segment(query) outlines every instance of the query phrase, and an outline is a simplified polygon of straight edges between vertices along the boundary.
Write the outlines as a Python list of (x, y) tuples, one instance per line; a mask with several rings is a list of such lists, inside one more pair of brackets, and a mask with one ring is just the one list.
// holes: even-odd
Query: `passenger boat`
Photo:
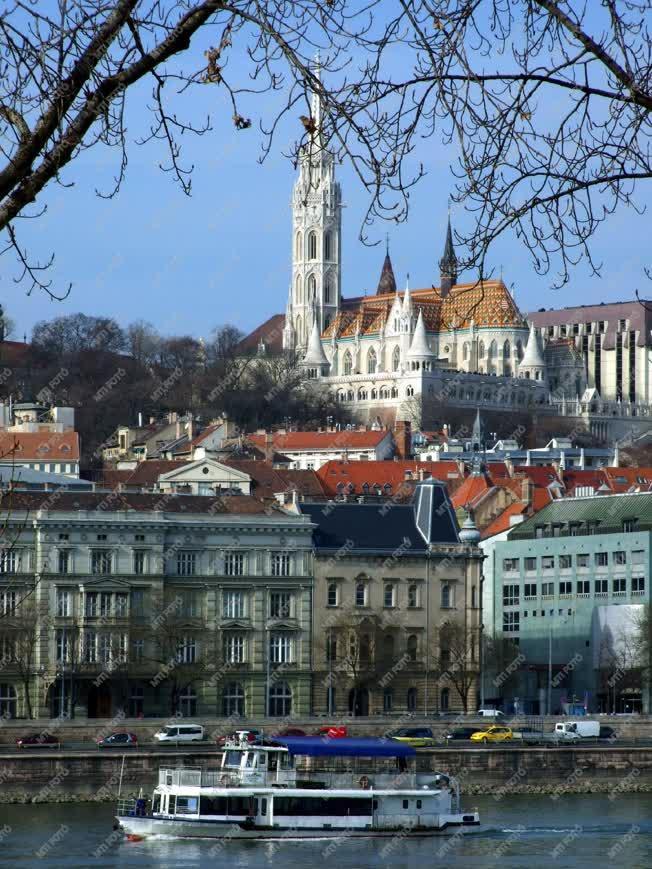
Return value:
[(225, 745), (220, 766), (214, 769), (179, 768), (159, 770), (159, 780), (150, 802), (142, 797), (119, 802), (115, 825), (133, 839), (158, 835), (182, 838), (238, 839), (319, 838), (345, 835), (355, 837), (424, 836), (477, 831), (481, 822), (477, 811), (461, 812), (459, 786), (452, 777), (432, 772), (417, 772), (408, 761), (415, 761), (416, 749), (390, 739), (333, 739), (317, 737), (284, 737), (270, 744), (253, 745), (245, 741)]

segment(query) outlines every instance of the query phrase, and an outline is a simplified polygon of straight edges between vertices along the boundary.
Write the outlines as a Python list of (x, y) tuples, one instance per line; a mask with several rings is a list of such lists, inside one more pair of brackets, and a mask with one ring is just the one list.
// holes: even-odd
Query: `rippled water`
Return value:
[(353, 840), (265, 843), (229, 841), (216, 849), (214, 841), (153, 840), (128, 843), (112, 833), (112, 810), (111, 806), (80, 805), (0, 806), (0, 865), (52, 867), (208, 867), (273, 867), (292, 869), (329, 865), (341, 869), (372, 869), (382, 865), (394, 869), (426, 869), (430, 866), (463, 867), (508, 867), (512, 869), (568, 869), (614, 867), (621, 869), (650, 869), (652, 865), (652, 795), (629, 795), (610, 801), (607, 796), (594, 795), (553, 798), (544, 796), (511, 796), (497, 801), (489, 797), (473, 797), (464, 801), (467, 807), (477, 806), (488, 829), (462, 837), (410, 840)]

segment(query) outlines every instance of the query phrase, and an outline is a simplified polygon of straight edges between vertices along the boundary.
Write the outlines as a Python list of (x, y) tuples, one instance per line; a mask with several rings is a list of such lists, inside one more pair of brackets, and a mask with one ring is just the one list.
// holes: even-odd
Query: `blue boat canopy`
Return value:
[(274, 742), (286, 746), (292, 755), (316, 756), (380, 757), (407, 757), (415, 754), (415, 749), (408, 745), (391, 739), (383, 738), (333, 738), (318, 736), (295, 737), (275, 737)]

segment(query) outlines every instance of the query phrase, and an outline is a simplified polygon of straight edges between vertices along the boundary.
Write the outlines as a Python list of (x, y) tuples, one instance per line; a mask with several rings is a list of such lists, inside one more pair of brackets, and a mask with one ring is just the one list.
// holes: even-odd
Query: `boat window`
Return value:
[(176, 795), (169, 795), (168, 800), (168, 814), (174, 814), (175, 812)]
[(335, 797), (327, 798), (307, 796), (300, 797), (274, 797), (273, 811), (275, 816), (371, 816), (373, 809), (371, 799), (361, 798)]
[(267, 799), (262, 797), (261, 802), (261, 815), (265, 816), (267, 813)]
[(275, 753), (270, 755), (268, 768), (270, 772), (276, 771), (278, 766), (278, 755)]
[(201, 796), (200, 801), (200, 815), (212, 815), (223, 816), (227, 814), (228, 805), (226, 797), (211, 797)]
[(378, 809), (378, 801), (379, 800), (375, 799), (373, 801), (373, 809), (376, 810)]
[(155, 794), (154, 796), (152, 810), (153, 813), (157, 813), (160, 812), (161, 798), (161, 794)]
[(255, 756), (253, 752), (247, 752), (246, 755), (245, 762), (245, 766), (248, 768), (252, 768), (254, 765)]
[(225, 754), (225, 758), (223, 766), (228, 767), (234, 767), (239, 768), (241, 759), (241, 753), (237, 751), (227, 751)]
[(293, 756), (288, 753), (286, 754), (281, 754), (281, 769), (289, 769), (293, 768)]
[(417, 809), (421, 809), (422, 807), (422, 800), (418, 799), (416, 801), (416, 807)]
[(259, 756), (258, 761), (258, 765), (261, 766), (265, 766), (266, 764), (266, 755), (262, 752)]
[(409, 805), (409, 801), (407, 800), (403, 800), (402, 806), (403, 804), (403, 809), (408, 809)]
[(176, 799), (176, 814), (196, 814), (198, 810), (198, 798), (193, 796), (184, 796), (178, 795)]
[(243, 816), (247, 816), (250, 814), (249, 805), (249, 797), (228, 797), (228, 815)]

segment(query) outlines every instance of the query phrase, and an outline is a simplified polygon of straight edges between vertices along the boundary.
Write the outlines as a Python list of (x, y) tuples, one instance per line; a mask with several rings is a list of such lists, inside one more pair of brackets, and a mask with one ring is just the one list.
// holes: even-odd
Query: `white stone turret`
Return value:
[(528, 342), (522, 359), (518, 367), (518, 377), (541, 381), (546, 381), (546, 368), (544, 356), (540, 341), (539, 335), (533, 322), (531, 323)]
[(322, 344), (318, 325), (316, 317), (314, 318), (307, 349), (302, 361), (302, 365), (310, 370), (313, 377), (321, 376), (326, 368), (330, 366), (329, 360), (326, 355)]
[[(284, 331), (283, 340), (284, 349), (306, 350), (311, 329), (313, 304), (320, 333), (327, 327), (339, 309), (341, 290), (341, 218), (342, 206), (340, 185), (335, 179), (333, 154), (323, 146), (323, 112), (319, 93), (314, 92), (311, 103), (311, 117), (305, 121), (310, 130), (307, 141), (301, 149), (299, 160), (300, 172), (294, 186), (292, 201), (293, 232), (292, 245), (292, 280), (289, 299), (289, 312), (294, 332)], [(314, 70), (317, 80), (320, 74), (318, 58)]]
[(407, 356), (410, 368), (417, 371), (420, 368), (424, 370), (429, 370), (436, 356), (429, 346), (424, 322), (422, 309), (420, 309), (415, 329)]

